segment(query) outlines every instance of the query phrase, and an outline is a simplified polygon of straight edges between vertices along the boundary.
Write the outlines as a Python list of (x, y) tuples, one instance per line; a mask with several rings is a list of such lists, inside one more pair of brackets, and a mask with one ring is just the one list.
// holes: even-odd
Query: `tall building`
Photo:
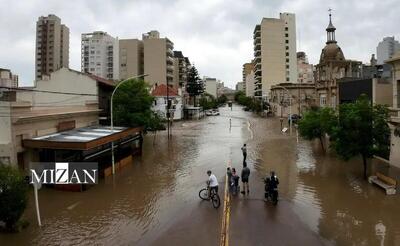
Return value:
[(308, 59), (305, 53), (306, 52), (297, 52), (297, 62), (298, 78), (297, 82), (300, 83), (312, 83), (314, 82), (313, 65), (311, 64), (309, 64)]
[(245, 83), (246, 84), (245, 86), (246, 96), (249, 97), (254, 97), (255, 83), (255, 75), (253, 70), (246, 76)]
[(209, 94), (216, 98), (218, 97), (218, 88), (219, 80), (218, 80), (215, 78), (208, 77), (204, 76), (203, 79), (205, 87), (205, 93)]
[(384, 64), (385, 61), (389, 59), (398, 51), (400, 51), (400, 43), (392, 37), (385, 37), (378, 45), (376, 49), (377, 51), (377, 63), (380, 64)]
[(186, 85), (187, 81), (187, 75), (189, 71), (190, 65), (189, 59), (183, 55), (184, 54), (180, 51), (174, 51), (174, 83), (173, 83), (175, 87), (183, 87)]
[(237, 82), (235, 87), (236, 91), (239, 91), (246, 92), (245, 87), (245, 82)]
[(40, 16), (36, 24), (36, 35), (35, 72), (35, 79), (41, 79), (43, 75), (47, 75), (63, 67), (69, 68), (69, 28), (63, 24), (61, 24), (61, 19), (55, 15), (50, 14), (46, 17)]
[(339, 79), (347, 77), (348, 78), (361, 78), (361, 61), (346, 60), (343, 52), (337, 44), (335, 37), (335, 32), (336, 28), (332, 25), (331, 14), (329, 14), (329, 24), (326, 29), (327, 33), (327, 41), (325, 46), (321, 52), (319, 64), (316, 65), (315, 78), (315, 83), (317, 95), (317, 104), (321, 107), (330, 107), (335, 108), (338, 104), (338, 93), (339, 93), (337, 83)]
[(18, 76), (14, 74), (11, 73), (11, 70), (7, 69), (0, 68), (0, 86), (8, 87), (12, 87), (14, 88), (18, 87)]
[(82, 34), (81, 45), (81, 72), (89, 73), (103, 78), (118, 80), (119, 78), (119, 44), (118, 39), (111, 36), (105, 32), (99, 31), (94, 32)]
[(256, 25), (253, 36), (254, 40), (254, 57), (255, 69), (254, 67), (256, 81), (255, 86), (255, 92), (256, 96), (268, 96), (272, 85), (285, 82), (297, 82), (297, 76), (296, 41), (296, 31), (295, 14), (287, 13), (280, 13), (280, 18), (263, 18), (260, 24)]
[(143, 60), (144, 66), (144, 73), (149, 75), (145, 78), (151, 85), (158, 84), (173, 84), (174, 74), (174, 62), (173, 43), (167, 38), (160, 38), (160, 35), (158, 31), (151, 31), (142, 35), (143, 43), (144, 56)]
[(119, 42), (119, 59), (120, 79), (125, 79), (136, 76), (144, 74), (143, 59), (144, 54), (143, 51), (143, 42), (138, 39), (120, 39)]

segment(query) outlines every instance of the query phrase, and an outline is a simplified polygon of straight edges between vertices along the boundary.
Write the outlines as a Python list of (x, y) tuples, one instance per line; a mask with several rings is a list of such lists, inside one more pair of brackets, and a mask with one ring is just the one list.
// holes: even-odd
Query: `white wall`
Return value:
[(246, 82), (245, 80), (246, 86), (246, 96), (251, 97), (255, 96), (254, 95), (255, 86), (254, 82), (255, 83), (254, 71), (251, 71), (246, 77)]
[(204, 79), (205, 83), (205, 92), (217, 98), (217, 80), (213, 78), (206, 78)]
[[(166, 97), (155, 97), (155, 102), (153, 103), (152, 110), (157, 113), (161, 114), (162, 117), (166, 117), (167, 99)], [(179, 95), (179, 97), (174, 97), (172, 101), (172, 107), (175, 107), (174, 116), (173, 120), (181, 120), (183, 117), (183, 110), (182, 99)]]

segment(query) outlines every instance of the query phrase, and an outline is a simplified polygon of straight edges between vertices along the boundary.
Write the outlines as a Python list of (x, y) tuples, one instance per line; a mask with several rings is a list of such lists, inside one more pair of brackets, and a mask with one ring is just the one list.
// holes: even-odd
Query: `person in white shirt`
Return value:
[(210, 195), (213, 190), (214, 190), (216, 194), (217, 192), (218, 194), (218, 182), (216, 176), (209, 170), (208, 169), (207, 174), (209, 177), (207, 183), (210, 188)]

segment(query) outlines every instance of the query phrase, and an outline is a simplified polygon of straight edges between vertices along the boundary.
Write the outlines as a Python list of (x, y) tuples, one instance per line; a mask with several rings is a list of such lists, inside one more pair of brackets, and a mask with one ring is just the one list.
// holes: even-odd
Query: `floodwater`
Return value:
[[(247, 197), (238, 196), (232, 199), (230, 245), (400, 245), (400, 215), (397, 211), (400, 200), (398, 195), (386, 196), (380, 188), (369, 184), (362, 177), (362, 163), (356, 159), (349, 162), (340, 161), (332, 154), (322, 153), (318, 144), (296, 139), (296, 132), (291, 136), (280, 134), (279, 119), (261, 119), (234, 106), (233, 111), (227, 108), (221, 109), (221, 116), (209, 117), (199, 121), (181, 122), (174, 123), (171, 140), (167, 141), (166, 132), (146, 135), (143, 156), (134, 158), (132, 165), (124, 168), (116, 176), (100, 180), (99, 184), (82, 193), (66, 192), (43, 188), (38, 192), (43, 226), (37, 227), (32, 195), (24, 218), (30, 222), (30, 226), (21, 232), (12, 234), (0, 234), (0, 245), (193, 245), (218, 245), (221, 232), (222, 206), (216, 211), (208, 201), (199, 201), (198, 191), (205, 186), (206, 172), (209, 168), (215, 173), (220, 184), (220, 194), (222, 198), (226, 166), (230, 164), (240, 172), (242, 163), (240, 147), (244, 142), (248, 144), (248, 164), (252, 171), (250, 178), (251, 194)], [(269, 170), (275, 170), (280, 180), (280, 202), (276, 208), (262, 202), (263, 186), (261, 179)], [(376, 169), (385, 169), (382, 163), (374, 163), (371, 172)]]

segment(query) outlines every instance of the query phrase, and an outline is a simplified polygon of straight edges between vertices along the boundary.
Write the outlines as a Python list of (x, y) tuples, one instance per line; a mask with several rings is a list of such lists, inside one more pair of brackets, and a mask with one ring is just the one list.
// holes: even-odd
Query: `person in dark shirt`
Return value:
[(228, 185), (229, 191), (231, 194), (233, 190), (232, 189), (232, 181), (231, 183), (232, 177), (232, 172), (230, 168), (231, 167), (227, 167), (227, 175)]
[(244, 144), (241, 149), (242, 150), (243, 158), (243, 162), (245, 162), (247, 157), (247, 148), (246, 144)]
[(232, 168), (232, 174), (231, 181), (233, 193), (233, 195), (236, 195), (239, 189), (239, 179), (240, 179), (236, 172), (235, 168)]
[(243, 185), (243, 190), (240, 192), (245, 195), (247, 189), (247, 194), (249, 194), (249, 182), (250, 170), (247, 166), (247, 164), (245, 161), (243, 164), (243, 168), (241, 173), (241, 177)]

